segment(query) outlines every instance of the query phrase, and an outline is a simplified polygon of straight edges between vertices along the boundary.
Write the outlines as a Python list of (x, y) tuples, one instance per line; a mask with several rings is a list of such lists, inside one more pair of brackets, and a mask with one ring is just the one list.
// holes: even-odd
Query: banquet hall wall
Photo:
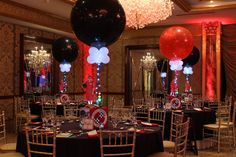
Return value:
[[(2, 21), (0, 21), (0, 90), (0, 110), (5, 110), (7, 118), (8, 130), (14, 126), (14, 114), (13, 97), (19, 95), (20, 87), (20, 76), (19, 72), (20, 58), (20, 35), (21, 33), (33, 36), (43, 37), (45, 38), (56, 39), (62, 36), (57, 34), (47, 31)], [(109, 47), (111, 60), (109, 64), (103, 65), (101, 79), (104, 104), (108, 104), (108, 97), (114, 96), (116, 98), (124, 98), (125, 90), (124, 91), (125, 81), (125, 46), (132, 45), (158, 44), (158, 40), (162, 31), (169, 26), (163, 27), (151, 27), (144, 29), (136, 31), (137, 30), (126, 30), (118, 41)], [(75, 62), (73, 62), (71, 71), (68, 75), (69, 93), (74, 94), (82, 94), (83, 92), (81, 86), (83, 79), (83, 60), (84, 52), (80, 52), (79, 56)], [(201, 93), (201, 59), (198, 64), (194, 66), (194, 73), (191, 79), (193, 88), (193, 92), (199, 94)], [(193, 33), (194, 37), (194, 45), (201, 50), (201, 25), (197, 24), (193, 25), (183, 25), (187, 28)], [(180, 91), (183, 91), (184, 85), (184, 75), (180, 75), (179, 83)], [(60, 74), (59, 80), (62, 78)]]
[(14, 109), (13, 100), (14, 96), (18, 96), (20, 93), (20, 39), (20, 35), (21, 33), (27, 35), (47, 38), (50, 39), (55, 39), (60, 37), (61, 35), (46, 31), (25, 26), (15, 24), (6, 22), (0, 20), (0, 90), (0, 111), (5, 110), (7, 129), (12, 131), (15, 125), (14, 124)]

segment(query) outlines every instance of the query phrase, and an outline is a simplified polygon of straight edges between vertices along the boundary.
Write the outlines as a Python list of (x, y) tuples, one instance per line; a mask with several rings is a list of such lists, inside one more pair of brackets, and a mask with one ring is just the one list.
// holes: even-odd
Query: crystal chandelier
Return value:
[(147, 52), (146, 56), (142, 56), (144, 57), (140, 59), (141, 63), (141, 65), (144, 69), (148, 71), (152, 71), (156, 66), (156, 60), (154, 56), (152, 56), (150, 52)]
[(119, 0), (124, 9), (126, 16), (126, 24), (127, 26), (132, 28), (139, 29), (144, 27), (149, 24), (158, 22), (164, 20), (168, 17), (172, 15), (173, 3), (171, 0)]
[(39, 47), (35, 47), (35, 50), (31, 50), (31, 53), (27, 54), (25, 57), (28, 62), (29, 67), (35, 69), (39, 70), (40, 68), (44, 68), (43, 67), (51, 62), (50, 54), (45, 50), (44, 49), (42, 45), (40, 49), (37, 48)]

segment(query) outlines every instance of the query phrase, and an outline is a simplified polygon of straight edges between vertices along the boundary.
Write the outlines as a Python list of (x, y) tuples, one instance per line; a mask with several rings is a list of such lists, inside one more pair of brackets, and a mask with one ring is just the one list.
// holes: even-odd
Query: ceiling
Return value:
[[(229, 24), (236, 23), (236, 0), (213, 0), (213, 3), (209, 0), (171, 0), (175, 3), (174, 8), (173, 15), (166, 20), (155, 24), (155, 26), (162, 25), (188, 24), (195, 23), (200, 23), (204, 21), (220, 21), (224, 24)], [(34, 8), (65, 18), (69, 19), (70, 15), (71, 9), (75, 0), (10, 0)]]

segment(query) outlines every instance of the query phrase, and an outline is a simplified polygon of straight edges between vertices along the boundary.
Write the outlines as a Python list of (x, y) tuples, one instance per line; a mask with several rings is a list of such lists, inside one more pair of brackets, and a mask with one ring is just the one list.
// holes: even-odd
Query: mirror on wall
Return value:
[(21, 41), (20, 45), (21, 47), (21, 59), (20, 63), (21, 83), (21, 95), (36, 94), (40, 95), (43, 94), (53, 94), (53, 80), (54, 82), (53, 73), (53, 61), (54, 63), (52, 56), (52, 44), (53, 40), (39, 37), (30, 36), (22, 34), (21, 35), (20, 39)]
[[(164, 59), (164, 56), (160, 53), (158, 45), (130, 45), (125, 47), (126, 54), (125, 71), (125, 104), (127, 105), (131, 105), (133, 99), (138, 99), (142, 98), (146, 99), (151, 96), (155, 94), (163, 93), (162, 79), (160, 73), (157, 68), (157, 62), (162, 59)], [(168, 88), (168, 79), (165, 80), (166, 84), (166, 88)]]

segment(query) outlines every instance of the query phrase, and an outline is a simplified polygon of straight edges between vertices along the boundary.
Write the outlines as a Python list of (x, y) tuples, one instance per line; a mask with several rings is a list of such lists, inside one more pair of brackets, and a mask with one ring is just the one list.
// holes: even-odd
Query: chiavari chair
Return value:
[(151, 104), (146, 104), (144, 101), (144, 99), (134, 99), (133, 102), (133, 107), (134, 113), (138, 121), (139, 120), (148, 121), (149, 115), (149, 110), (150, 106), (149, 105)]
[(24, 99), (23, 97), (14, 97), (15, 114), (16, 122), (16, 132), (21, 128), (23, 124), (27, 123), (29, 121), (34, 118), (37, 118), (35, 117), (31, 117), (30, 112), (29, 101)]
[(42, 105), (42, 117), (49, 116), (49, 115), (54, 116), (56, 116), (56, 112), (57, 106), (55, 103), (49, 102), (51, 103), (48, 102), (43, 104)]
[(158, 126), (161, 128), (162, 132), (162, 139), (164, 139), (164, 134), (165, 124), (166, 114), (166, 110), (160, 109), (156, 109), (154, 110), (149, 110), (149, 122), (159, 123), (158, 124)]
[(67, 119), (76, 119), (80, 117), (81, 113), (80, 111), (82, 110), (79, 109), (79, 105), (77, 104), (64, 104), (64, 117)]
[(207, 124), (203, 126), (203, 134), (206, 139), (211, 141), (217, 143), (217, 151), (220, 152), (221, 146), (222, 144), (230, 146), (230, 137), (232, 140), (232, 136), (230, 133), (230, 121), (231, 105), (227, 103), (228, 104), (221, 102), (218, 107), (216, 114), (217, 118), (217, 122), (213, 124)]
[(49, 156), (56, 157), (56, 130), (54, 129), (53, 128), (51, 132), (47, 130), (37, 129), (39, 128), (34, 128), (32, 129), (26, 129), (26, 135), (27, 147), (28, 157), (31, 157), (33, 153), (34, 154), (45, 155)]
[(176, 128), (178, 124), (183, 123), (184, 117), (184, 113), (182, 112), (176, 112), (172, 111), (171, 116), (171, 121), (170, 136), (169, 140), (164, 140), (163, 143), (164, 150), (172, 152), (174, 152), (176, 147), (176, 142), (175, 140), (177, 136), (177, 132)]
[[(3, 110), (0, 115), (0, 141), (4, 141), (4, 144), (1, 144), (0, 147), (0, 152), (6, 152), (4, 153), (8, 152), (15, 153), (16, 149), (16, 143), (7, 143), (6, 134), (6, 128), (5, 117), (5, 113)], [(18, 156), (21, 154), (17, 155), (17, 154), (16, 152), (16, 157)]]
[(189, 121), (189, 117), (186, 122), (184, 122), (176, 124), (175, 128), (176, 136), (174, 138), (175, 144), (175, 148), (173, 153), (165, 152), (156, 153), (149, 156), (147, 157), (185, 157), (186, 155), (186, 150), (188, 134), (190, 119)]
[(101, 157), (110, 156), (119, 156), (117, 157), (123, 156), (127, 156), (134, 157), (134, 153), (136, 137), (136, 131), (120, 130), (100, 130), (100, 143)]

